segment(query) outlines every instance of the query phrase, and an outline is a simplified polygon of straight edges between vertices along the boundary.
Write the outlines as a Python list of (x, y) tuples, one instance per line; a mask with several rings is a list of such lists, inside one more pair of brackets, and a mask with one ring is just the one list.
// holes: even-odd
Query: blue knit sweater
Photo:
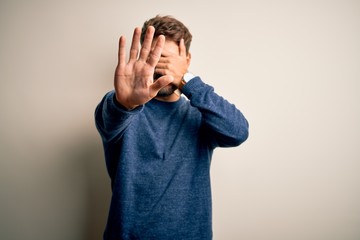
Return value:
[(107, 169), (112, 183), (112, 196), (107, 225), (104, 234), (104, 240), (138, 239), (145, 240), (195, 240), (212, 239), (212, 210), (210, 180), (210, 167), (212, 152), (217, 147), (226, 147), (237, 146), (246, 140), (248, 136), (248, 123), (240, 111), (233, 105), (215, 93), (212, 87), (202, 82), (200, 78), (196, 77), (187, 83), (182, 90), (187, 99), (182, 96), (177, 102), (163, 102), (154, 99), (142, 106), (130, 111), (124, 109), (116, 103), (113, 91), (108, 93), (96, 108), (95, 116), (97, 129), (102, 137)]

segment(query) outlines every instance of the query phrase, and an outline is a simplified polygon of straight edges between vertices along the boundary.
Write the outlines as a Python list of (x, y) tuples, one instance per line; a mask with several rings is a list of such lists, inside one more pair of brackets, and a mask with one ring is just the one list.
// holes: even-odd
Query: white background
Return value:
[(170, 14), (183, 21), (193, 34), (191, 71), (199, 75), (219, 93), (237, 106), (250, 121), (250, 136), (247, 142), (237, 148), (215, 150), (212, 167), (214, 240), (360, 240), (360, 106), (360, 2), (348, 0), (248, 1), (238, 0), (204, 1), (78, 0), (49, 1), (45, 0), (2, 0), (0, 6), (0, 238), (5, 240), (20, 239), (84, 240), (101, 239), (107, 215), (110, 193), (110, 184), (105, 167), (100, 137), (95, 129), (93, 115), (95, 107), (105, 93), (112, 89), (113, 74), (117, 59), (117, 41), (121, 34), (130, 39), (134, 28), (157, 14)]

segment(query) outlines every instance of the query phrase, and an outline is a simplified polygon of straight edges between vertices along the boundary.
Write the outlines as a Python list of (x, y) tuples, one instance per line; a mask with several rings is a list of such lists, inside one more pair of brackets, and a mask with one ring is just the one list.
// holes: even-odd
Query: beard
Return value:
[(170, 84), (166, 86), (161, 89), (160, 90), (157, 95), (157, 97), (167, 97), (173, 94), (177, 89), (177, 88), (174, 84), (170, 83)]
[[(172, 83), (170, 83), (170, 84), (166, 86), (161, 89), (160, 90), (157, 95), (157, 97), (167, 97), (173, 94), (178, 88), (177, 86), (176, 86)], [(158, 74), (154, 74), (154, 82), (159, 78), (163, 75)]]

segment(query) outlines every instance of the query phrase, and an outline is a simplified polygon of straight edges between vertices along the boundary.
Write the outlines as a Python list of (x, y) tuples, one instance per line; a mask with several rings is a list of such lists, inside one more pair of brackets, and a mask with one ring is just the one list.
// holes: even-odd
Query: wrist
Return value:
[(113, 98), (115, 105), (123, 109), (124, 110), (130, 111), (136, 108), (139, 105), (133, 105), (123, 102), (125, 101), (120, 101), (117, 97), (115, 93)]
[(182, 78), (179, 85), (179, 89), (182, 90), (183, 88), (187, 83), (188, 82), (192, 79), (195, 78), (195, 74), (194, 76), (191, 72), (186, 72)]

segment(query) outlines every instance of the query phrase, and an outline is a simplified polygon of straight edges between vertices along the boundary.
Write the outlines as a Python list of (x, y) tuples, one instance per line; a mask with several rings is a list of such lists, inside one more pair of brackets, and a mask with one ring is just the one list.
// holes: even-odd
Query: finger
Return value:
[(155, 46), (153, 49), (150, 53), (147, 59), (147, 63), (152, 67), (155, 67), (159, 60), (161, 56), (162, 50), (164, 46), (165, 41), (165, 37), (162, 35), (160, 35), (157, 39)]
[(180, 42), (179, 46), (179, 50), (180, 56), (186, 56), (186, 49), (184, 41), (184, 39), (181, 39)]
[(156, 66), (155, 69), (166, 69), (168, 64), (164, 63), (160, 63), (160, 61), (159, 61)]
[(164, 57), (163, 54), (164, 53), (162, 53), (160, 58), (158, 62), (158, 64), (161, 63), (165, 63), (163, 64), (168, 63), (170, 62), (168, 57)]
[(139, 50), (140, 39), (141, 33), (141, 29), (139, 28), (135, 28), (133, 35), (132, 42), (130, 50), (130, 56), (129, 61), (133, 61), (137, 59), (138, 54)]
[(151, 47), (155, 30), (156, 29), (152, 26), (149, 26), (146, 31), (144, 40), (141, 47), (139, 59), (145, 62), (146, 61), (151, 50)]
[(156, 68), (154, 72), (155, 73), (161, 75), (167, 75), (168, 72), (167, 69), (164, 69)]
[(124, 36), (121, 36), (119, 40), (118, 57), (118, 64), (119, 66), (123, 66), (125, 65), (126, 57), (126, 47), (125, 49), (126, 44), (126, 40)]
[(159, 78), (150, 86), (150, 93), (152, 97), (156, 95), (162, 88), (168, 85), (172, 82), (173, 82), (173, 77), (171, 75), (167, 75)]

